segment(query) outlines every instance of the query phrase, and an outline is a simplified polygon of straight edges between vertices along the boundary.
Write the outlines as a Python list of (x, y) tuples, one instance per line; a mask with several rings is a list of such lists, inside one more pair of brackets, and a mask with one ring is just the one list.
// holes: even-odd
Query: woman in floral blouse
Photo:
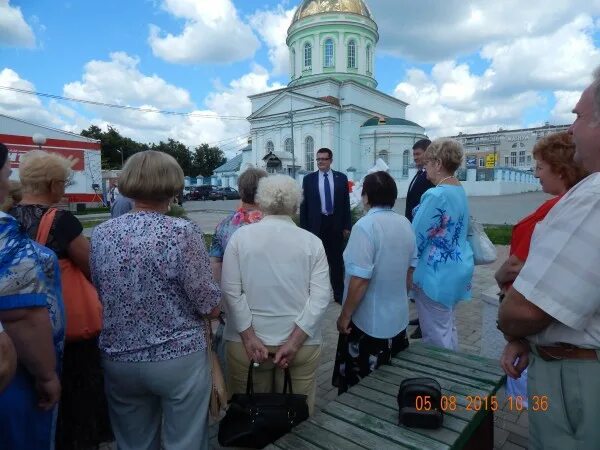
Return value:
[(414, 273), (415, 299), (423, 336), (423, 342), (454, 350), (458, 349), (458, 340), (455, 322), (454, 310), (457, 302), (471, 299), (471, 282), (474, 269), (473, 252), (467, 240), (467, 234), (469, 219), (469, 211), (466, 194), (460, 182), (454, 175), (461, 163), (463, 155), (462, 147), (457, 141), (449, 139), (438, 139), (429, 146), (425, 153), (427, 178), (436, 186), (425, 193), (416, 209), (412, 225), (416, 235), (419, 261)]
[(183, 187), (184, 177), (182, 169), (172, 157), (162, 152), (144, 151), (129, 158), (119, 179), (121, 193), (134, 200), (134, 210), (95, 228), (91, 240), (91, 273), (104, 307), (104, 322), (99, 344), (102, 352), (105, 371), (105, 385), (112, 425), (119, 449), (154, 449), (163, 448), (208, 449), (208, 410), (211, 380), (210, 365), (206, 349), (204, 315), (217, 316), (221, 294), (218, 286), (214, 283), (201, 231), (197, 225), (187, 220), (165, 216), (171, 200)]
[(225, 218), (217, 225), (209, 254), (211, 261), (214, 275), (216, 280), (220, 282), (221, 274), (221, 270), (223, 258), (228, 241), (234, 232), (239, 228), (245, 225), (258, 222), (263, 218), (263, 215), (255, 203), (255, 196), (260, 179), (268, 175), (266, 171), (256, 168), (249, 168), (240, 175), (238, 182), (238, 188), (241, 199), (241, 204), (237, 210)]

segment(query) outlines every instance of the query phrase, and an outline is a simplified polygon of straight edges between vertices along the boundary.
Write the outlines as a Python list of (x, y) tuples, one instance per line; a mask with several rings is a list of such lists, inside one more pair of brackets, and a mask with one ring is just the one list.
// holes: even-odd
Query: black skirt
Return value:
[(365, 333), (352, 322), (350, 324), (351, 331), (349, 335), (339, 335), (336, 357), (332, 379), (333, 386), (338, 387), (338, 394), (346, 392), (348, 388), (356, 384), (363, 378), (367, 376), (381, 365), (391, 363), (391, 358), (404, 349), (408, 348), (409, 344), (405, 329), (394, 337), (388, 339), (374, 338)]
[(100, 444), (113, 441), (113, 437), (108, 414), (108, 408), (104, 388), (103, 373), (97, 339), (67, 343), (65, 347), (61, 380), (62, 391), (58, 415), (56, 435), (56, 450), (80, 450), (97, 449)]

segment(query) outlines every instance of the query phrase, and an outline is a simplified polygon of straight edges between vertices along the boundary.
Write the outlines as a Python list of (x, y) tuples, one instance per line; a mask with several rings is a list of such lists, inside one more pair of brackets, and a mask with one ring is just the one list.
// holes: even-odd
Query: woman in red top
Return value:
[[(501, 299), (517, 277), (527, 258), (531, 241), (536, 225), (543, 220), (555, 204), (559, 202), (562, 196), (570, 189), (585, 177), (586, 173), (580, 166), (573, 161), (575, 146), (567, 131), (550, 135), (540, 140), (533, 149), (533, 155), (536, 162), (535, 175), (539, 180), (544, 192), (555, 196), (541, 205), (535, 212), (521, 220), (513, 227), (509, 257), (495, 274), (495, 278), (501, 290)], [(520, 379), (520, 372), (508, 362), (507, 354), (502, 355), (502, 364), (504, 369), (509, 377), (507, 384), (508, 394), (520, 395), (523, 399), (527, 399), (526, 386), (526, 371)], [(516, 366), (527, 365), (526, 358)], [(510, 361), (514, 361), (514, 357)]]

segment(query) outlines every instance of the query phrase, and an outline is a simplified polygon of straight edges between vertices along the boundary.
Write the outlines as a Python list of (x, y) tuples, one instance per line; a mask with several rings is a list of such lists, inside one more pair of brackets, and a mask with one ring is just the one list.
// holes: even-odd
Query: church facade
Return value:
[[(334, 152), (333, 168), (347, 174), (350, 179), (360, 179), (379, 157), (387, 163), (393, 176), (399, 180), (408, 177), (412, 162), (411, 149), (415, 141), (426, 137), (424, 128), (405, 119), (406, 102), (378, 91), (374, 64), (377, 44), (379, 39), (378, 28), (366, 3), (362, 0), (304, 0), (298, 9), (288, 30), (287, 41), (290, 57), (290, 83), (286, 88), (250, 96), (252, 112), (248, 119), (251, 125), (250, 146), (242, 154), (238, 173), (251, 166), (264, 168), (273, 173), (284, 173), (294, 176), (300, 181), (305, 174), (315, 169), (315, 154), (320, 147), (328, 147)], [(229, 172), (222, 184), (233, 186), (237, 181), (236, 176)]]

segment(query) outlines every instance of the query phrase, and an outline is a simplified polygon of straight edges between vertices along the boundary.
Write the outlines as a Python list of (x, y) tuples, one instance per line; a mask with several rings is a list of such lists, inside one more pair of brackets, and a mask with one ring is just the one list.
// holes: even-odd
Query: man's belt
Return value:
[(546, 361), (550, 361), (570, 359), (583, 360), (598, 360), (598, 355), (596, 350), (577, 347), (570, 344), (559, 344), (559, 346), (543, 346), (535, 345), (537, 352), (542, 359)]

